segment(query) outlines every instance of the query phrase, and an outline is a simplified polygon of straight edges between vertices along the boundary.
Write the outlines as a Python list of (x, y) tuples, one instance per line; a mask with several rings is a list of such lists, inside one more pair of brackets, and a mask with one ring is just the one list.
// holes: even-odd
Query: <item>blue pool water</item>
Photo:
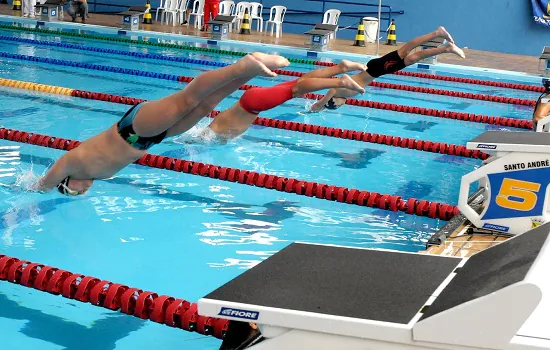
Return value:
[[(317, 199), (184, 174), (131, 165), (109, 180), (98, 181), (86, 196), (75, 198), (62, 197), (55, 192), (40, 194), (25, 192), (17, 183), (43, 173), (64, 152), (0, 140), (0, 253), (192, 301), (196, 300), (294, 241), (413, 251), (422, 250), (428, 237), (446, 222)], [(461, 177), (481, 164), (476, 160), (254, 126), (241, 137), (224, 146), (212, 146), (185, 144), (192, 136), (168, 140), (151, 149), (151, 153), (335, 185), (452, 204), (456, 204)], [(0, 286), (0, 324), (8, 349), (132, 349), (136, 348), (191, 349), (217, 349), (221, 341), (111, 312), (84, 304), (2, 282)], [(79, 140), (91, 137), (118, 121), (128, 106), (0, 87), (0, 126)], [(457, 144), (463, 144), (486, 130), (514, 130), (508, 128), (350, 106), (318, 114), (304, 113), (311, 100), (295, 99), (262, 115), (266, 117)], [(0, 58), (0, 77), (147, 99), (157, 99), (184, 88), (185, 84), (171, 81)], [(13, 53), (195, 77), (213, 67), (145, 59), (4, 41), (0, 41), (0, 52)], [(480, 114), (529, 119), (533, 108), (386, 89), (370, 88), (362, 99)], [(0, 30), (1, 35), (192, 58), (229, 63), (236, 61), (234, 57), (169, 49)], [(389, 76), (378, 81), (494, 95), (536, 99), (536, 94), (523, 91), (397, 76)], [(249, 84), (269, 86), (292, 78), (281, 76), (274, 79), (255, 78)], [(216, 107), (221, 110), (231, 106), (242, 95), (239, 90)], [(289, 70), (308, 71), (312, 66), (292, 64)], [(490, 80), (491, 74), (475, 77)]]

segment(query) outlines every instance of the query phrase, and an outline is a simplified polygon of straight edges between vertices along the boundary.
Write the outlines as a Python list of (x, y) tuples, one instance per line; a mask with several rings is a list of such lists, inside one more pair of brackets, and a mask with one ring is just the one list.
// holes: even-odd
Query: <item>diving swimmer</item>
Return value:
[(540, 96), (537, 101), (533, 115), (532, 122), (533, 120), (533, 130), (537, 131), (537, 125), (539, 121), (549, 116), (550, 116), (550, 80), (546, 79), (548, 80), (544, 80), (544, 84), (545, 90)]
[[(358, 93), (364, 93), (364, 89), (349, 76), (345, 74), (335, 79), (336, 75), (353, 71), (362, 71), (367, 67), (363, 64), (346, 60), (342, 60), (339, 64), (331, 67), (323, 68), (312, 71), (297, 79), (279, 84), (271, 87), (255, 87), (247, 90), (233, 106), (217, 115), (207, 128), (203, 132), (200, 138), (213, 139), (219, 143), (224, 143), (228, 140), (236, 137), (245, 132), (256, 119), (259, 113), (272, 109), (292, 99), (314, 91), (335, 88), (341, 88)], [(221, 101), (227, 94), (222, 90), (218, 96), (216, 92), (210, 98), (217, 102)]]
[[(360, 86), (365, 87), (382, 75), (394, 73), (425, 58), (435, 56), (444, 53), (452, 53), (462, 58), (466, 58), (464, 52), (454, 44), (454, 40), (444, 27), (440, 26), (435, 31), (416, 38), (408, 42), (398, 49), (389, 53), (384, 56), (368, 61), (366, 70), (352, 76), (352, 79), (356, 81)], [(321, 99), (311, 107), (311, 112), (318, 112), (326, 108), (334, 110), (345, 104), (348, 97), (355, 96), (357, 93), (348, 89), (339, 88), (337, 89), (332, 89)], [(414, 49), (422, 44), (436, 38), (442, 38), (448, 41), (439, 47), (424, 50), (410, 54)]]
[[(151, 146), (162, 142), (165, 138), (185, 133), (216, 107), (218, 103), (252, 79), (258, 75), (270, 77), (277, 75), (271, 70), (288, 66), (290, 61), (280, 56), (255, 53), (248, 55), (233, 65), (205, 73), (194, 79), (185, 89), (159, 100), (141, 103), (129, 109), (119, 122), (100, 134), (87, 140), (61, 157), (35, 186), (37, 190), (46, 191), (56, 187), (60, 193), (73, 196), (83, 194), (90, 188), (94, 180), (109, 178), (128, 165), (142, 157)], [(338, 65), (309, 72), (300, 78), (271, 87), (260, 87), (247, 90), (236, 104), (218, 115), (206, 129), (224, 142), (241, 134), (254, 122), (259, 112), (271, 109), (293, 98), (309, 92), (332, 88), (342, 88), (361, 94), (365, 90), (346, 74), (334, 79), (334, 75), (367, 68), (363, 64), (342, 60)]]
[[(90, 188), (94, 180), (109, 178), (128, 165), (142, 157), (150, 147), (163, 141), (164, 138), (174, 136), (185, 132), (195, 125), (205, 115), (215, 107), (217, 103), (251, 79), (257, 76), (273, 77), (277, 75), (272, 70), (288, 66), (290, 62), (282, 56), (253, 53), (245, 56), (234, 64), (204, 73), (196, 78), (182, 90), (159, 100), (144, 102), (130, 108), (120, 121), (105, 131), (83, 142), (77, 147), (63, 155), (33, 187), (39, 191), (47, 191), (56, 187), (63, 195), (82, 195)], [(210, 98), (217, 95), (217, 99)]]

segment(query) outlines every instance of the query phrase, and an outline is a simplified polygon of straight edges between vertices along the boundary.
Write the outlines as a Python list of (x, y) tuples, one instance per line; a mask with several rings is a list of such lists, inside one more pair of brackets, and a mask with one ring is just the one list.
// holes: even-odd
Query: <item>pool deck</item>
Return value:
[(497, 232), (493, 232), (492, 234), (470, 234), (467, 232), (469, 227), (473, 227), (470, 223), (459, 227), (440, 245), (435, 245), (430, 247), (426, 250), (419, 253), (435, 255), (459, 257), (463, 258), (472, 256), (472, 255), (505, 241), (508, 237)]
[[(496, 69), (520, 72), (539, 75), (538, 66), (539, 62), (538, 57), (517, 55), (483, 51), (478, 50), (464, 49), (467, 57), (465, 60), (452, 55), (442, 55), (438, 56), (438, 62), (451, 64)], [(283, 33), (283, 37), (277, 38), (265, 33), (259, 33), (252, 29), (250, 36), (233, 33), (229, 33), (229, 39), (250, 42), (256, 42), (302, 48), (306, 47), (306, 37), (303, 35)], [(165, 33), (188, 35), (207, 38), (208, 34), (201, 32), (191, 26), (183, 25), (176, 25), (144, 24), (141, 29)], [(331, 41), (330, 50), (357, 54), (376, 55), (376, 44), (367, 43), (367, 47), (355, 47), (352, 40), (336, 39)], [(120, 26), (121, 17), (116, 15), (91, 14), (86, 23), (116, 28)], [(11, 5), (0, 5), (0, 14), (7, 15), (20, 16), (21, 11), (13, 11)], [(380, 44), (380, 55), (396, 49), (401, 43), (396, 46)], [(71, 21), (71, 17), (65, 14), (65, 21)], [(80, 24), (80, 17), (76, 20)], [(251, 28), (255, 29), (256, 23)], [(399, 39), (399, 31), (396, 35)], [(153, 12), (153, 21), (155, 15)]]

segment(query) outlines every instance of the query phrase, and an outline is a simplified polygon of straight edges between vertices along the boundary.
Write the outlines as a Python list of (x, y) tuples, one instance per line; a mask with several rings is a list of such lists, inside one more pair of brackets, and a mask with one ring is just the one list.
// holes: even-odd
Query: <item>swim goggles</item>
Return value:
[(335, 110), (341, 107), (343, 105), (336, 105), (333, 98), (329, 98), (331, 99), (325, 104), (325, 108), (332, 110)]
[(57, 185), (57, 188), (60, 193), (64, 195), (75, 196), (76, 196), (83, 194), (79, 191), (73, 190), (68, 187), (68, 184), (70, 180), (70, 177), (68, 176)]

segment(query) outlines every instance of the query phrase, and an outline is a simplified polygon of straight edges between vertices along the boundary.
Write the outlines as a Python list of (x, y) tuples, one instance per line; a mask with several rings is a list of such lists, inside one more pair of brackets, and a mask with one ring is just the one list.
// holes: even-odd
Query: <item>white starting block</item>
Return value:
[(144, 14), (149, 12), (150, 8), (143, 6), (131, 6), (127, 11), (119, 13), (122, 17), (121, 29), (134, 31), (135, 30), (139, 30), (140, 19), (139, 17), (144, 15)]
[[(550, 132), (550, 113), (549, 115), (542, 119), (537, 122), (536, 127), (536, 131), (539, 132)], [(537, 106), (539, 102), (542, 104), (550, 104), (550, 93), (543, 93), (539, 98), (538, 102), (537, 100)], [(548, 91), (548, 87), (550, 84), (550, 79), (543, 79), (543, 85), (545, 86), (545, 90)]]
[(294, 243), (244, 273), (201, 299), (198, 304), (198, 312), (202, 315), (258, 324), (264, 339), (249, 348), (258, 350), (293, 349), (306, 350), (360, 350), (371, 349), (392, 350), (443, 349), (449, 350), (494, 349), (520, 350), (550, 349), (550, 281), (547, 270), (550, 265), (550, 252), (548, 240), (550, 224), (546, 224), (467, 258), (448, 257), (423, 254)]
[(220, 40), (227, 39), (230, 27), (232, 24), (235, 16), (218, 15), (212, 20), (207, 23), (210, 28), (210, 33), (211, 39)]
[(336, 29), (337, 29), (337, 25), (323, 24), (316, 24), (314, 28), (310, 31), (303, 33), (310, 36), (309, 44), (310, 50), (317, 51), (328, 51), (328, 45), (330, 36), (335, 33)]
[[(546, 45), (543, 49), (541, 56), (539, 58), (539, 69), (544, 77), (550, 77), (550, 47)], [(542, 69), (541, 67), (542, 64)]]
[(62, 13), (63, 3), (59, 0), (48, 0), (42, 4), (36, 4), (35, 6), (39, 11), (41, 20), (48, 21), (58, 21), (58, 16)]
[[(548, 206), (548, 186), (550, 182), (550, 138), (547, 133), (525, 132), (510, 132), (488, 131), (467, 143), (467, 149), (480, 150), (492, 155), (482, 167), (462, 177), (458, 206), (462, 214), (466, 216), (476, 227), (512, 234), (519, 234), (549, 221), (550, 217)], [(479, 188), (485, 188), (483, 210), (480, 215), (469, 206), (467, 202), (471, 185), (479, 180)]]
[[(442, 45), (445, 39), (441, 38), (436, 38), (422, 44), (419, 49), (422, 50), (430, 49), (432, 48), (436, 48)], [(431, 56), (433, 57), (429, 57), (419, 60), (418, 63), (431, 64), (437, 64), (437, 56)]]

